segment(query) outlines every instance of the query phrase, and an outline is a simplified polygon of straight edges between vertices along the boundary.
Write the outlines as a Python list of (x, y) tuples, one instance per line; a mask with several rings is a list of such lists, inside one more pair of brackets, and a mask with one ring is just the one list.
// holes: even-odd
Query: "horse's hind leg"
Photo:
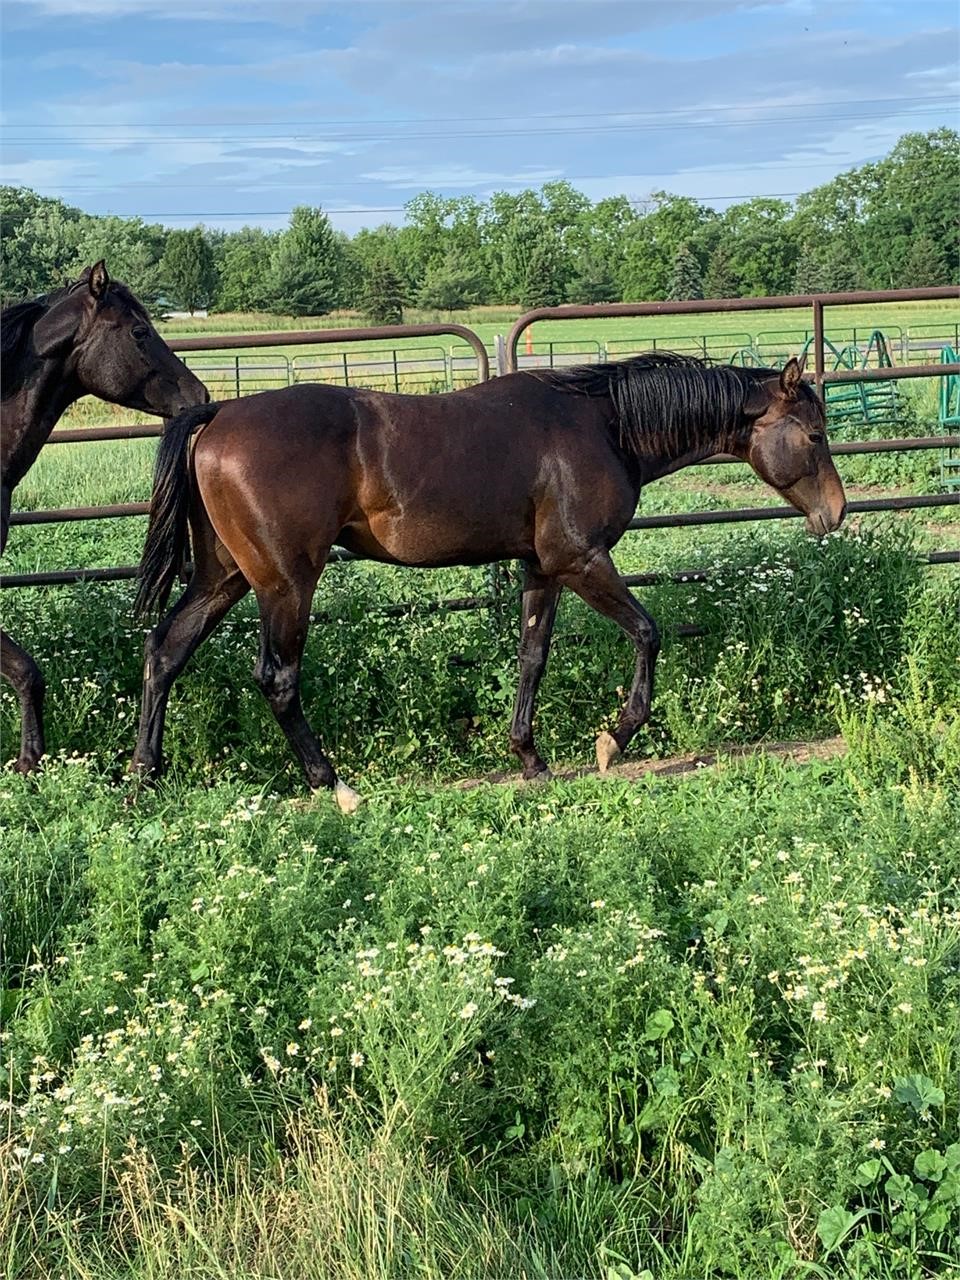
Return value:
[(659, 632), (654, 620), (638, 603), (624, 585), (607, 551), (599, 549), (591, 555), (580, 572), (563, 575), (561, 581), (599, 612), (615, 621), (635, 643), (637, 659), (633, 683), (613, 734), (603, 732), (596, 741), (597, 762), (603, 773), (628, 744), (636, 732), (649, 719), (653, 690), (654, 669), (660, 646)]
[(510, 736), (510, 747), (522, 762), (524, 780), (551, 776), (548, 767), (536, 750), (532, 728), (535, 699), (547, 660), (560, 590), (558, 582), (539, 573), (530, 566), (526, 566), (524, 576), (519, 654), (520, 674)]
[[(45, 690), (45, 682), (38, 666), (31, 656), (6, 633), (0, 630), (0, 673), (13, 687), (19, 699), (21, 711), (21, 749), (15, 768), (22, 773), (28, 773), (35, 767), (45, 750), (42, 713)], [(5, 549), (10, 526), (11, 490), (6, 483), (0, 486), (0, 553)]]
[(300, 694), (300, 672), (314, 588), (319, 575), (311, 572), (308, 578), (292, 582), (285, 581), (282, 589), (263, 588), (256, 592), (261, 616), (260, 649), (254, 676), (292, 748), (300, 761), (310, 787), (332, 789), (339, 807), (346, 813), (354, 812), (361, 798), (339, 778), (303, 712)]
[(182, 596), (146, 639), (143, 689), (139, 733), (130, 769), (134, 772), (156, 775), (162, 771), (162, 742), (166, 710), (171, 686), (193, 653), (229, 610), (249, 589), (249, 585), (234, 563), (223, 565), (215, 555), (213, 530), (207, 524), (201, 537), (195, 528), (194, 544), (197, 561), (195, 570)]
[(42, 716), (45, 684), (41, 673), (33, 658), (6, 633), (0, 630), (0, 672), (12, 685), (19, 699), (21, 710), (21, 741), (20, 754), (15, 767), (21, 773), (31, 772), (45, 752)]

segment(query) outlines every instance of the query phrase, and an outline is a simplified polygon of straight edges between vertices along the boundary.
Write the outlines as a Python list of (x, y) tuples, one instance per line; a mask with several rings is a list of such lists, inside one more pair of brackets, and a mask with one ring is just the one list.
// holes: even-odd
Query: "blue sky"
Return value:
[(3, 0), (2, 177), (93, 212), (138, 215), (170, 225), (283, 226), (296, 203), (320, 204), (344, 231), (402, 219), (402, 204), (421, 189), (479, 197), (565, 177), (594, 200), (619, 193), (641, 202), (658, 188), (694, 196), (723, 209), (733, 198), (802, 192), (849, 167), (883, 156), (903, 132), (958, 125), (957, 0), (842, 2), (832, 0), (317, 0)]

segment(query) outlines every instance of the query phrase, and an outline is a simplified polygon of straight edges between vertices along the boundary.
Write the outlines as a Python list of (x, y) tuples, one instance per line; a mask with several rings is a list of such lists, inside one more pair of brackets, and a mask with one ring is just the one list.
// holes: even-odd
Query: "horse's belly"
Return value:
[(338, 544), (355, 553), (372, 559), (419, 567), (438, 567), (461, 564), (480, 564), (507, 558), (522, 558), (532, 554), (532, 530), (528, 532), (523, 521), (488, 512), (471, 519), (469, 513), (420, 511), (416, 513), (396, 511), (373, 516), (347, 525), (337, 539)]

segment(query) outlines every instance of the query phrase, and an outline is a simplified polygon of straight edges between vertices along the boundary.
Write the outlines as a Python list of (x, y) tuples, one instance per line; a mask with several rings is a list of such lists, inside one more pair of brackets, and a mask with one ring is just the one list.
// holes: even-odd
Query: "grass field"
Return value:
[[(739, 348), (757, 340), (769, 355), (799, 352), (810, 332), (811, 317), (808, 309), (748, 313), (538, 322), (520, 342), (523, 355), (528, 335), (537, 353), (547, 353), (550, 342), (567, 352), (581, 346), (586, 357), (606, 347), (611, 357), (659, 344), (697, 352), (705, 336), (707, 351), (715, 358), (728, 359)], [(319, 347), (283, 345), (254, 351), (226, 346), (214, 353), (187, 353), (185, 357), (210, 382), (216, 395), (235, 394), (234, 374), (227, 369), (212, 371), (210, 365), (240, 358), (249, 366), (240, 381), (245, 393), (286, 383), (286, 361), (320, 359), (333, 362), (344, 355), (358, 364), (377, 351), (385, 365), (381, 373), (352, 372), (351, 381), (395, 389), (389, 366), (395, 350), (402, 361), (418, 355), (425, 368), (401, 365), (400, 390), (440, 390), (445, 388), (444, 352), (457, 358), (456, 384), (470, 378), (470, 348), (453, 337), (333, 343)], [(850, 340), (855, 330), (862, 344), (874, 328), (883, 327), (894, 346), (894, 359), (901, 358), (896, 346), (902, 333), (954, 336), (960, 316), (954, 301), (829, 308), (826, 334), (839, 344)], [(167, 338), (238, 333), (364, 327), (367, 320), (357, 313), (334, 313), (319, 317), (277, 317), (260, 314), (229, 314), (168, 322), (159, 326)], [(461, 313), (405, 311), (405, 323), (460, 323), (474, 330), (492, 353), (495, 335), (507, 333), (520, 311), (507, 308), (478, 308)], [(71, 409), (60, 424), (65, 427), (144, 420), (130, 413), (87, 398)], [(925, 389), (926, 416), (935, 415), (935, 389)], [(333, 366), (324, 376), (334, 381), (341, 373)], [(280, 360), (282, 367), (256, 368)]]
[[(631, 747), (631, 760), (720, 750), (720, 766), (684, 776), (574, 776), (539, 787), (450, 783), (512, 768), (505, 742), (516, 672), (517, 582), (508, 578), (498, 608), (385, 617), (380, 605), (486, 591), (485, 571), (332, 566), (321, 580), (304, 666), (305, 702), (338, 766), (367, 802), (350, 820), (305, 790), (251, 674), (256, 648), (254, 610), (245, 601), (198, 653), (173, 692), (167, 739), (171, 773), (155, 790), (134, 789), (122, 776), (135, 734), (143, 628), (130, 617), (130, 583), (2, 592), (4, 624), (33, 651), (46, 673), (49, 759), (33, 778), (0, 773), (0, 1067), (3, 1071), (0, 1236), (4, 1275), (22, 1280), (684, 1280), (923, 1280), (960, 1270), (960, 1142), (956, 1013), (960, 984), (960, 589), (956, 568), (923, 569), (918, 552), (959, 543), (951, 511), (856, 521), (818, 545), (793, 523), (630, 533), (617, 553), (623, 571), (706, 569), (707, 584), (664, 584), (640, 593), (666, 631), (652, 721)], [(614, 715), (632, 666), (626, 641), (576, 601), (564, 598), (537, 714), (542, 753), (575, 774)], [(148, 493), (152, 443), (50, 447), (16, 494), (21, 508), (142, 499)], [(135, 562), (142, 519), (13, 529), (6, 570)], [(645, 492), (643, 511), (777, 501), (734, 466), (672, 476)], [(846, 480), (931, 492), (939, 478), (923, 454), (843, 463)], [(839, 735), (846, 753), (800, 765), (766, 756), (735, 760), (735, 746)], [(0, 730), (5, 758), (18, 735), (16, 707), (3, 686)], [(695, 623), (705, 634), (679, 640), (676, 624)]]

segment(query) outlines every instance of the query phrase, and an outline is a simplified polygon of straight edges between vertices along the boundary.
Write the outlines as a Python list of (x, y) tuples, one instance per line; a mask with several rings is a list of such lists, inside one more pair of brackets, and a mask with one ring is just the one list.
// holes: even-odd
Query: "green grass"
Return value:
[(938, 700), (919, 674), (915, 686), (879, 706), (862, 756), (851, 707), (849, 760), (800, 768), (759, 759), (684, 780), (578, 782), (457, 792), (385, 782), (349, 822), (323, 797), (304, 804), (235, 775), (206, 788), (172, 783), (129, 804), (94, 760), (56, 761), (34, 780), (4, 779), (5, 1027), (8, 1144), (1, 1217), (8, 1275), (118, 1277), (568, 1277), (846, 1277), (887, 1280), (949, 1272), (958, 1189), (955, 1023), (960, 947), (957, 730), (931, 721), (926, 752), (904, 748), (901, 721), (929, 718)]
[[(593, 340), (605, 342), (643, 337), (662, 339), (671, 336), (783, 332), (805, 333), (812, 325), (810, 308), (782, 311), (762, 311), (650, 317), (631, 317), (535, 322), (535, 341)], [(956, 324), (958, 316), (954, 300), (827, 308), (826, 329), (845, 333), (856, 327), (867, 332), (874, 328), (907, 329)], [(365, 327), (367, 321), (357, 313), (335, 313), (319, 317), (276, 317), (259, 314), (215, 315), (189, 322), (181, 320), (164, 323), (159, 328), (166, 337), (329, 328)], [(488, 307), (450, 313), (409, 308), (404, 311), (404, 323), (442, 324), (451, 322), (470, 326), (490, 347), (495, 333), (506, 333), (522, 312), (522, 308)], [(346, 345), (333, 344), (328, 350), (371, 349), (384, 345), (382, 340)], [(399, 339), (397, 346), (422, 345), (425, 339)], [(303, 348), (289, 347), (291, 353)]]

